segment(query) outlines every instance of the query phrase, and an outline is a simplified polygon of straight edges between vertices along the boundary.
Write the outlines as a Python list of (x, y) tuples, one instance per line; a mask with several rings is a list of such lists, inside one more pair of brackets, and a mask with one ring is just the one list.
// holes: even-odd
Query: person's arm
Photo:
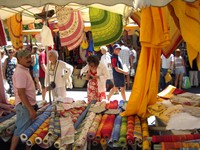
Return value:
[(36, 63), (36, 56), (34, 55), (32, 55), (32, 64), (30, 65), (34, 66)]
[(17, 91), (20, 99), (24, 106), (28, 109), (30, 116), (32, 120), (36, 118), (37, 116), (36, 112), (33, 108), (29, 102), (27, 97), (25, 93), (25, 88), (18, 88)]
[(114, 57), (111, 61), (112, 61), (112, 66), (116, 71), (125, 75), (128, 75), (128, 72), (126, 72), (122, 69), (117, 66), (117, 61)]
[(43, 62), (41, 65), (42, 70), (45, 72), (46, 68), (46, 66)]

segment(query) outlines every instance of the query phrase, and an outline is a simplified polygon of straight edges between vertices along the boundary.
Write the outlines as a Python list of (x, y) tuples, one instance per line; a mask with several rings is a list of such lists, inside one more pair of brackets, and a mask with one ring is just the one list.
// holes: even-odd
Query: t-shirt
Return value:
[(18, 94), (17, 89), (20, 88), (24, 88), (29, 102), (30, 102), (31, 105), (35, 105), (36, 104), (36, 100), (35, 87), (33, 80), (29, 71), (29, 68), (27, 68), (19, 64), (18, 63), (14, 73), (12, 77), (14, 90), (15, 96), (15, 105), (19, 104), (21, 101), (21, 100)]
[(45, 64), (46, 66), (47, 62), (46, 55), (45, 51), (44, 51), (40, 53), (39, 58), (39, 77), (44, 78), (45, 78), (45, 73), (42, 68), (41, 65), (41, 64)]
[(163, 55), (161, 55), (162, 63), (162, 68), (167, 69), (171, 68), (170, 67), (170, 63), (173, 62), (174, 62), (174, 55), (172, 54), (168, 57), (170, 58), (167, 58)]

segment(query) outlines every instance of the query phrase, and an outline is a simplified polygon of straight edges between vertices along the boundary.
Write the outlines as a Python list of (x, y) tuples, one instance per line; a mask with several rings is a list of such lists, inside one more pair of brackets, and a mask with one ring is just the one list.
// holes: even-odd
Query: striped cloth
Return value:
[(140, 118), (137, 116), (135, 116), (135, 120), (134, 133), (135, 141), (137, 145), (141, 147), (142, 141), (142, 130)]
[(15, 50), (19, 50), (23, 48), (22, 32), (22, 15), (23, 14), (19, 13), (15, 15), (10, 17), (9, 19), (8, 17), (6, 24), (7, 22), (7, 25), (9, 33), (11, 39), (12, 45)]
[(108, 115), (108, 116), (105, 121), (101, 130), (101, 133), (102, 137), (106, 139), (106, 140), (110, 139), (112, 131), (114, 124), (115, 119), (115, 115)]
[(89, 14), (91, 25), (91, 29), (93, 37), (94, 47), (99, 47), (103, 45), (107, 45), (116, 41), (121, 37), (123, 30), (122, 15), (111, 12), (105, 10), (92, 7), (89, 7)]
[(195, 148), (195, 150), (199, 150), (200, 148), (200, 143), (196, 143), (184, 142), (162, 142), (162, 150), (178, 149), (183, 148)]
[(122, 116), (122, 121), (120, 131), (120, 135), (119, 139), (118, 144), (122, 147), (126, 146), (127, 142), (126, 140), (127, 126), (127, 118), (125, 115), (123, 118)]
[(134, 129), (135, 121), (135, 117), (133, 116), (128, 116), (127, 119), (127, 133), (126, 138), (128, 145), (133, 145), (135, 141), (134, 134)]
[(145, 119), (141, 121), (142, 131), (142, 139), (143, 137), (142, 147), (144, 150), (148, 150), (151, 149), (150, 146), (150, 144), (148, 140), (147, 141), (147, 137), (149, 137), (149, 135), (148, 124), (146, 119)]
[(67, 46), (68, 50), (72, 50), (78, 47), (82, 43), (84, 35), (84, 25), (83, 20), (81, 16), (81, 12), (77, 10), (73, 10), (72, 8), (63, 6), (56, 6), (56, 14), (58, 22), (59, 31), (60, 35), (61, 46)]

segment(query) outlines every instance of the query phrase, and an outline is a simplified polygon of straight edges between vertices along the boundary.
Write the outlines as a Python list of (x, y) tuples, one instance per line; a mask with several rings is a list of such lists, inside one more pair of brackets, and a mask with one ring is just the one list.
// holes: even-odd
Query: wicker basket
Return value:
[(86, 82), (86, 77), (79, 78), (81, 77), (77, 76), (74, 75), (72, 78), (73, 80), (73, 84), (75, 88), (83, 88)]

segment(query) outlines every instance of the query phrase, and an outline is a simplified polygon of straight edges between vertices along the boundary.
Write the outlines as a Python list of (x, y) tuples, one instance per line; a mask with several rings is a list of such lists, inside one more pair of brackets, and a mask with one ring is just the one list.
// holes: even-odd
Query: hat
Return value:
[(114, 44), (113, 49), (120, 49), (121, 51), (121, 48), (119, 44)]
[(16, 58), (25, 57), (26, 57), (32, 53), (28, 50), (20, 50), (21, 51), (18, 51), (16, 56), (18, 57)]
[(100, 50), (103, 50), (108, 51), (108, 48), (106, 46), (102, 46), (101, 45)]
[(176, 49), (175, 52), (180, 52), (180, 49)]

